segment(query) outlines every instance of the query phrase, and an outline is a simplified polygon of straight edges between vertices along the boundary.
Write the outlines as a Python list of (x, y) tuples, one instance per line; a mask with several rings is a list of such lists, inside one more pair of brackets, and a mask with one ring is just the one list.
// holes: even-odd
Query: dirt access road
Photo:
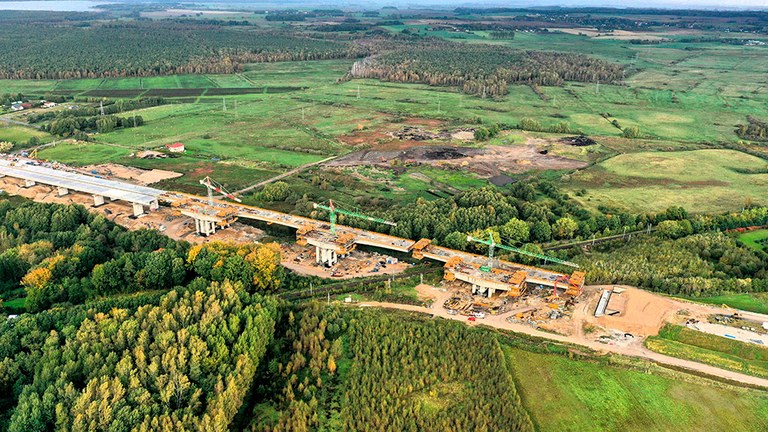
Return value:
[(467, 317), (459, 315), (450, 315), (442, 305), (452, 294), (448, 291), (437, 288), (422, 285), (416, 288), (423, 295), (435, 298), (431, 308), (387, 302), (362, 302), (360, 307), (382, 307), (423, 313), (465, 322), (469, 325), (483, 325), (556, 341), (578, 345), (587, 347), (601, 353), (613, 353), (645, 359), (664, 365), (685, 369), (716, 377), (722, 378), (736, 382), (768, 388), (768, 380), (722, 369), (712, 366), (696, 362), (668, 356), (651, 351), (644, 347), (642, 339), (638, 338), (632, 343), (625, 345), (612, 345), (601, 343), (591, 340), (580, 334), (565, 336), (541, 331), (523, 324), (513, 323), (506, 320), (516, 311), (511, 311), (498, 315), (491, 315), (484, 319), (471, 323), (467, 321)]

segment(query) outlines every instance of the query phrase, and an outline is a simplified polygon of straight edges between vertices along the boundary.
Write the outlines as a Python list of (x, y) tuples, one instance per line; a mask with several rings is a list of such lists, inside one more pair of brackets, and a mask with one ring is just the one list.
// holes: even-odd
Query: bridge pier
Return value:
[(32, 187), (36, 185), (36, 182), (31, 180), (25, 180), (24, 187), (27, 188)]
[(133, 213), (134, 217), (137, 217), (143, 214), (144, 214), (144, 208), (142, 204), (134, 203), (132, 203), (133, 209)]
[(105, 197), (101, 195), (93, 195), (94, 204), (93, 207), (97, 207), (101, 206), (105, 204)]
[(194, 218), (193, 219), (195, 222), (196, 233), (200, 235), (209, 236), (215, 233), (216, 229), (216, 223), (213, 221)]
[(335, 265), (338, 261), (338, 255), (334, 249), (327, 249), (316, 245), (316, 263), (323, 264), (329, 267)]
[(58, 194), (58, 196), (64, 196), (68, 194), (69, 194), (69, 190), (67, 188), (63, 187), (59, 187), (57, 188)]
[(155, 211), (159, 209), (159, 202), (156, 200), (151, 202), (149, 208), (151, 211)]

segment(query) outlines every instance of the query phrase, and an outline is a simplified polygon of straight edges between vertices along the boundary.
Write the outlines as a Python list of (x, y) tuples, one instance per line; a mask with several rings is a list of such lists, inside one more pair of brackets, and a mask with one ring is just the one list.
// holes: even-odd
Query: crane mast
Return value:
[(198, 181), (207, 188), (207, 192), (208, 202), (209, 206), (213, 206), (213, 192), (221, 193), (226, 197), (240, 204), (241, 200), (232, 194), (227, 191), (221, 184), (215, 181), (208, 176)]
[(489, 234), (489, 240), (478, 239), (472, 236), (467, 236), (467, 240), (478, 243), (487, 245), (489, 248), (489, 261), (488, 266), (493, 268), (493, 256), (495, 247), (513, 252), (534, 257), (539, 259), (543, 259), (545, 263), (551, 262), (576, 268), (580, 268), (578, 264), (568, 261), (563, 260), (550, 256), (529, 251), (515, 247), (499, 244), (494, 241), (492, 234)]
[(397, 226), (397, 224), (393, 222), (378, 218), (336, 208), (334, 205), (332, 200), (329, 200), (329, 206), (313, 203), (313, 208), (324, 210), (329, 212), (330, 230), (332, 234), (336, 234), (336, 226), (337, 214), (341, 214), (348, 216), (362, 219), (391, 226)]

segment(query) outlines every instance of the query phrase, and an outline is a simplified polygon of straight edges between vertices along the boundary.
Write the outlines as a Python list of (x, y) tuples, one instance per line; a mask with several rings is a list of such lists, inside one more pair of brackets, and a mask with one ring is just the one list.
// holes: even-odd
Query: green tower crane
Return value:
[(333, 235), (336, 231), (336, 224), (337, 214), (358, 218), (374, 222), (392, 226), (397, 226), (397, 224), (393, 222), (378, 218), (365, 215), (336, 208), (331, 200), (329, 200), (329, 205), (327, 206), (315, 203), (312, 204), (315, 209), (321, 209), (329, 212), (330, 216), (330, 230)]
[(548, 262), (552, 262), (576, 268), (580, 268), (578, 264), (541, 254), (510, 246), (503, 245), (495, 242), (493, 238), (493, 234), (489, 234), (489, 240), (483, 240), (471, 236), (467, 236), (467, 240), (487, 245), (489, 249), (489, 260), (487, 269), (484, 270), (488, 272), (492, 266), (493, 268), (493, 260), (494, 250), (496, 247), (513, 252), (530, 256), (544, 260), (545, 264)]

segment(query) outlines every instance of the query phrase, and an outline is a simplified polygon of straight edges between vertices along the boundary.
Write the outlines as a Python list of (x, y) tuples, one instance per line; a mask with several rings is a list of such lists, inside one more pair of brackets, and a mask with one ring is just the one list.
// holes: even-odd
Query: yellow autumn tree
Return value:
[(257, 288), (270, 290), (279, 288), (284, 276), (284, 270), (280, 263), (281, 259), (281, 251), (278, 243), (271, 243), (260, 245), (245, 257), (246, 262), (254, 267), (253, 283)]
[(52, 273), (48, 268), (44, 267), (38, 267), (28, 272), (22, 279), (22, 283), (25, 287), (39, 290), (46, 286), (52, 278)]

